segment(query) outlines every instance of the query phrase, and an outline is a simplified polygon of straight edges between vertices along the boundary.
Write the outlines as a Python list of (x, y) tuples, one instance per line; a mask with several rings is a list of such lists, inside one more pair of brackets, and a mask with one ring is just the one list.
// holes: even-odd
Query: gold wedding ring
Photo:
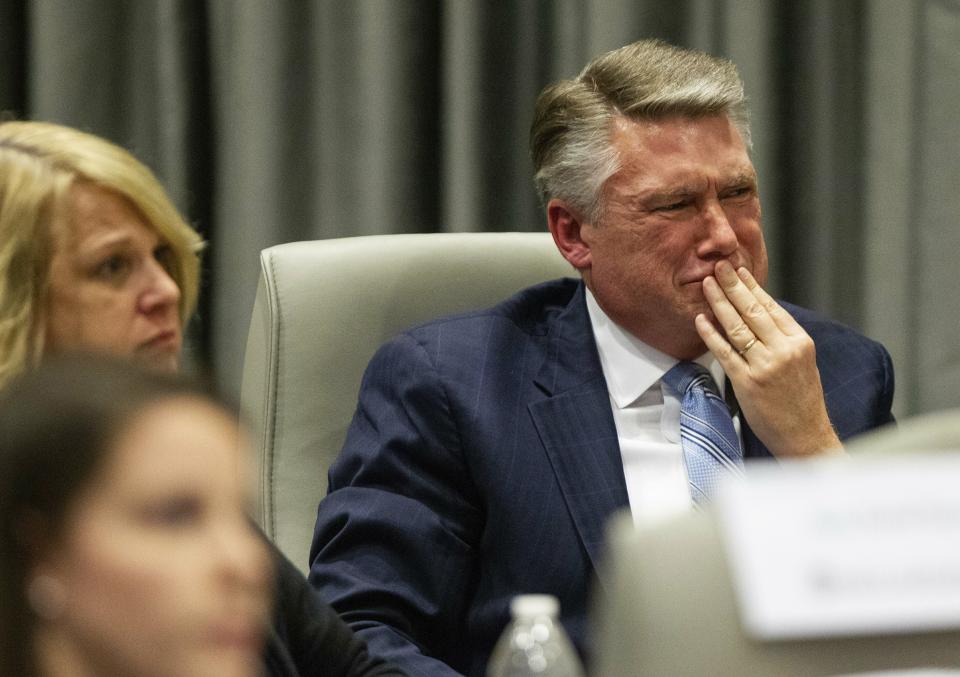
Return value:
[(757, 338), (753, 337), (743, 348), (737, 351), (740, 356), (742, 356), (754, 346), (757, 342)]

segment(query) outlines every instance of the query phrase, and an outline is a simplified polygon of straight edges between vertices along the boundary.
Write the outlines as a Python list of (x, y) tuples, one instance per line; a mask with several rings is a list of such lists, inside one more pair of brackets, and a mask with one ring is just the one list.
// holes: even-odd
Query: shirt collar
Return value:
[[(677, 359), (650, 346), (612, 321), (600, 307), (588, 287), (586, 293), (587, 308), (604, 375), (612, 401), (617, 408), (622, 409), (632, 404), (652, 386), (658, 383), (664, 374), (677, 363)], [(725, 375), (721, 366), (711, 353), (707, 352), (694, 360), (708, 369), (716, 382), (722, 397), (725, 389)]]

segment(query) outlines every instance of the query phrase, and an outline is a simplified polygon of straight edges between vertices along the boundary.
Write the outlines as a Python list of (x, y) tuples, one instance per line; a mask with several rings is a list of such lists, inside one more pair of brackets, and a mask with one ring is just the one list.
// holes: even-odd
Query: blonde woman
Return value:
[(35, 122), (8, 122), (0, 124), (0, 386), (47, 354), (78, 348), (103, 350), (168, 369), (177, 368), (183, 327), (196, 305), (201, 237), (184, 221), (151, 171), (122, 148), (95, 136), (57, 125)]

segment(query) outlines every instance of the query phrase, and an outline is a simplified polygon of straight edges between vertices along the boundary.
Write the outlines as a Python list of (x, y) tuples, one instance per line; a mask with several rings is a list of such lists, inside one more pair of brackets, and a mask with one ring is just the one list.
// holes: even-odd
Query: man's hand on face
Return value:
[(699, 335), (720, 363), (732, 383), (742, 410), (753, 431), (774, 455), (781, 458), (807, 456), (830, 450), (839, 450), (843, 448), (829, 420), (816, 362), (814, 341), (793, 318), (763, 290), (746, 268), (735, 269), (725, 260), (717, 263), (714, 275), (703, 279), (703, 292), (724, 334), (702, 313), (694, 320)]

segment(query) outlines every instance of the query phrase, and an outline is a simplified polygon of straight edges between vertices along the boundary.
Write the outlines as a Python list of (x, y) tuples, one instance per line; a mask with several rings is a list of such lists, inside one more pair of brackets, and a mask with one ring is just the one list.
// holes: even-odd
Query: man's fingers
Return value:
[(757, 338), (757, 334), (753, 331), (730, 301), (724, 291), (713, 277), (706, 277), (703, 282), (703, 289), (704, 295), (710, 305), (718, 324), (726, 335), (726, 339), (736, 352), (742, 350), (752, 341)]
[[(720, 261), (715, 268), (716, 280), (719, 284), (724, 294), (741, 320), (758, 339), (767, 344), (774, 342), (783, 331), (773, 319), (766, 305), (755, 294), (727, 261)], [(746, 342), (738, 343), (736, 338), (732, 337), (737, 347), (741, 349)], [(720, 321), (725, 331), (732, 328), (726, 322)]]
[(702, 340), (709, 350), (720, 363), (726, 373), (732, 380), (736, 380), (745, 370), (746, 366), (742, 358), (726, 339), (714, 326), (704, 314), (698, 314), (695, 318), (695, 326)]
[(746, 267), (741, 267), (736, 271), (738, 277), (763, 307), (780, 330), (784, 333), (790, 335), (795, 335), (803, 331), (800, 326), (791, 315), (778, 304), (760, 285)]

